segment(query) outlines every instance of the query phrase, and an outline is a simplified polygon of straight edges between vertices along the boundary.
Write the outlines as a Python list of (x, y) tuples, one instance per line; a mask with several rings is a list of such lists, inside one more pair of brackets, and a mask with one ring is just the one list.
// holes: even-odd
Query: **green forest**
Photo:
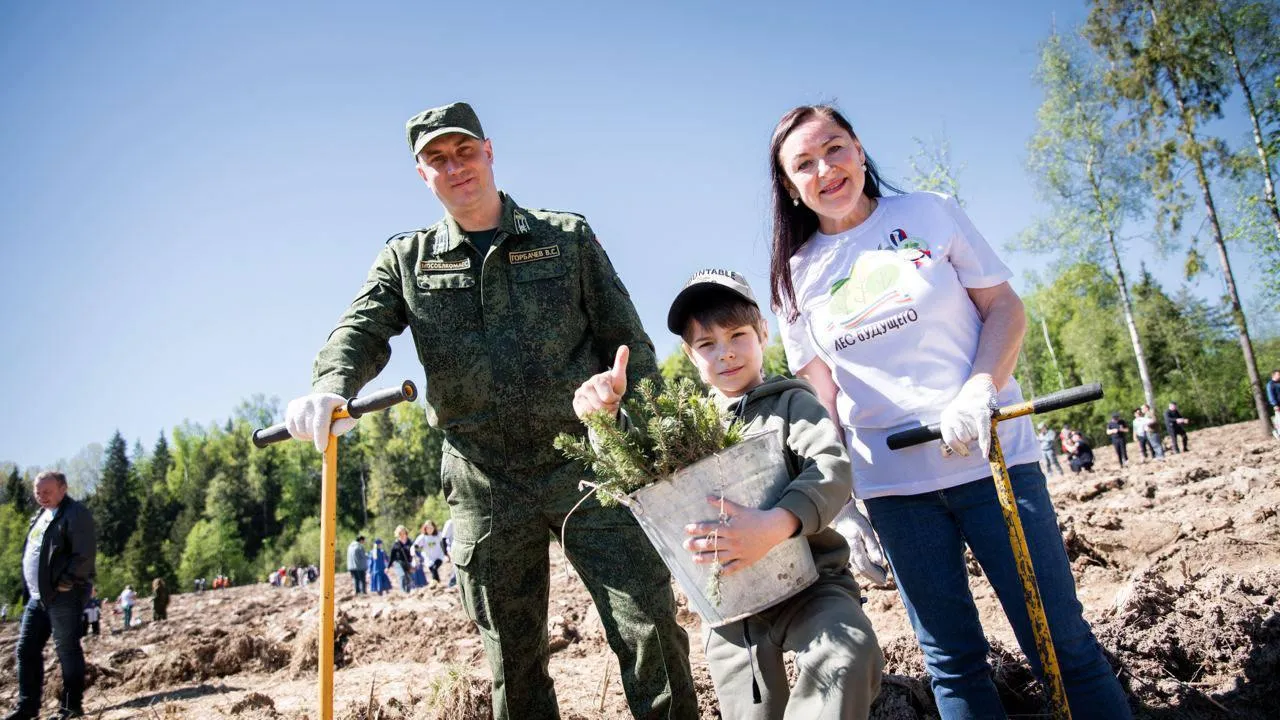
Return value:
[[(1230, 264), (1250, 267), (1265, 279), (1253, 312), (1270, 316), (1280, 309), (1280, 213), (1274, 187), (1280, 143), (1280, 14), (1276, 2), (1177, 0), (1156, 4), (1131, 0), (1094, 0), (1087, 22), (1078, 32), (1053, 33), (1042, 42), (1036, 79), (1045, 94), (1026, 153), (1027, 178), (1038, 189), (1044, 213), (1001, 252), (1032, 254), (1041, 269), (1022, 286), (1028, 324), (1016, 376), (1029, 397), (1096, 380), (1106, 388), (1105, 400), (1058, 413), (1048, 422), (1071, 425), (1098, 439), (1113, 410), (1129, 417), (1145, 401), (1159, 410), (1174, 400), (1196, 428), (1253, 420), (1250, 432), (1264, 432), (1268, 414), (1261, 388), (1280, 360), (1274, 320), (1247, 314)], [(204, 426), (187, 422), (158, 432), (154, 441), (129, 443), (120, 433), (52, 466), (68, 472), (72, 495), (92, 508), (99, 532), (98, 582), (103, 597), (115, 597), (127, 582), (145, 594), (156, 576), (183, 592), (195, 578), (228, 575), (238, 584), (260, 581), (281, 565), (318, 563), (321, 462), (311, 443), (289, 441), (258, 451), (250, 442), (250, 431), (282, 420), (280, 400), (259, 395), (244, 400), (226, 420)], [(339, 442), (339, 554), (358, 532), (387, 539), (395, 526), (447, 519), (439, 475), (441, 433), (430, 425), (424, 405), (415, 402), (367, 416)], [(31, 482), (38, 470), (2, 463), (0, 478), (0, 601), (16, 602), (21, 591), (21, 549), (32, 511)], [(954, 163), (946, 139), (919, 144), (902, 187), (945, 191), (964, 201), (963, 167)], [(1142, 262), (1147, 257), (1179, 258), (1187, 283), (1162, 287)], [(691, 364), (678, 350), (661, 363), (664, 377), (697, 377)], [(784, 374), (787, 364), (776, 341), (767, 349), (766, 370)], [(1225, 113), (1247, 121), (1240, 135), (1217, 135)], [(1222, 294), (1206, 300), (1186, 284), (1201, 278)]]

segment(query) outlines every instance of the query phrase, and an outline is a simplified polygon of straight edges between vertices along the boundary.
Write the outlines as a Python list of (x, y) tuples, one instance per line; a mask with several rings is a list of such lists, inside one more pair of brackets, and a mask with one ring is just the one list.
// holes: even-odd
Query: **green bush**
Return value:
[(422, 524), (428, 519), (433, 521), (438, 528), (442, 529), (445, 522), (450, 518), (451, 514), (449, 507), (442, 492), (438, 492), (425, 498), (418, 516), (417, 526), (420, 530)]
[(221, 523), (205, 519), (196, 523), (188, 536), (178, 569), (179, 587), (190, 588), (194, 579), (202, 577), (210, 580), (217, 575), (227, 575), (235, 583), (244, 583), (249, 576), (250, 567), (244, 552), (243, 543), (234, 526), (229, 523)]

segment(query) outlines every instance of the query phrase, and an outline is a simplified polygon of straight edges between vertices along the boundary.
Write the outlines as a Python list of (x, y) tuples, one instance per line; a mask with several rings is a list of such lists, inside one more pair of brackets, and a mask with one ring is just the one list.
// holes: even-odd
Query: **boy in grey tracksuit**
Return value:
[[(824, 719), (865, 718), (879, 690), (884, 659), (870, 623), (861, 609), (859, 586), (849, 571), (852, 541), (854, 566), (883, 582), (882, 557), (873, 532), (850, 498), (852, 482), (850, 462), (833, 421), (805, 381), (780, 378), (763, 379), (761, 365), (768, 331), (751, 291), (740, 275), (720, 269), (697, 272), (673, 302), (667, 325), (684, 339), (683, 347), (724, 412), (745, 422), (745, 435), (776, 431), (784, 442), (790, 485), (772, 509), (759, 510), (723, 501), (726, 522), (715, 519), (688, 525), (686, 547), (698, 562), (720, 561), (727, 575), (760, 559), (777, 543), (801, 533), (807, 537), (820, 576), (810, 587), (747, 619), (707, 630), (707, 658), (724, 718), (786, 718)], [(589, 379), (575, 394), (574, 405), (580, 416), (597, 409), (616, 410), (625, 391), (625, 373), (616, 368)], [(794, 686), (789, 687), (783, 655), (794, 650), (799, 673)], [(709, 498), (708, 517), (718, 515), (722, 500)], [(625, 365), (625, 353), (620, 352), (617, 365)]]

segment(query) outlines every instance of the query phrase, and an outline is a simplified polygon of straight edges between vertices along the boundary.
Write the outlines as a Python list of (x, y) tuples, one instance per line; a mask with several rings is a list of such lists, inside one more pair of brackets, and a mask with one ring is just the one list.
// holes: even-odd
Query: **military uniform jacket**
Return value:
[(312, 390), (351, 397), (382, 370), (390, 356), (389, 339), (409, 327), (426, 374), (426, 400), (431, 423), (444, 431), (446, 448), (483, 467), (533, 469), (565, 462), (552, 443), (557, 432), (584, 432), (572, 409), (573, 393), (584, 380), (610, 366), (618, 345), (630, 345), (629, 383), (657, 374), (656, 358), (627, 291), (583, 216), (570, 213), (523, 209), (503, 193), (501, 219), (490, 251), (483, 259), (454, 220), (448, 216), (429, 228), (393, 236), (378, 256), (361, 291), (344, 314), (315, 361)]

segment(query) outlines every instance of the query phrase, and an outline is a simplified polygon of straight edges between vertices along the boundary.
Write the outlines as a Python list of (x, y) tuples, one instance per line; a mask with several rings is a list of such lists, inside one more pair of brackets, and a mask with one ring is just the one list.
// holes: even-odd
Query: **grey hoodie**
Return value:
[(847, 541), (829, 525), (851, 496), (852, 488), (851, 464), (834, 423), (808, 383), (802, 380), (773, 377), (741, 397), (729, 398), (713, 390), (712, 395), (720, 408), (744, 420), (748, 435), (769, 431), (778, 432), (785, 445), (788, 469), (792, 481), (775, 507), (785, 508), (800, 520), (800, 534), (807, 536), (819, 572), (844, 572), (850, 559)]

